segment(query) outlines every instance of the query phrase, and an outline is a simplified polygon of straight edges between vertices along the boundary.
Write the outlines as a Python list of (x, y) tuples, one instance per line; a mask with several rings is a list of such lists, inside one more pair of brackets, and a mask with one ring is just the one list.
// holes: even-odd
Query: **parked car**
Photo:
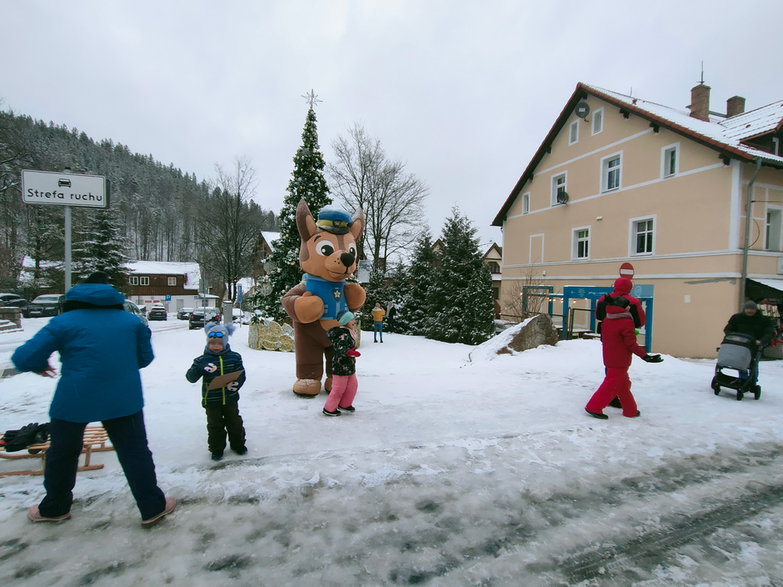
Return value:
[(190, 314), (189, 321), (189, 329), (191, 330), (205, 327), (206, 321), (215, 321), (219, 323), (221, 319), (221, 317), (217, 308), (197, 308)]
[(148, 326), (148, 321), (144, 313), (139, 306), (128, 300), (125, 300), (123, 304), (124, 309), (129, 312), (137, 316), (144, 324)]
[(162, 306), (153, 306), (147, 313), (147, 320), (167, 320), (168, 315), (166, 309)]
[(62, 311), (65, 295), (63, 294), (45, 294), (37, 297), (28, 304), (23, 310), (23, 316), (27, 318), (31, 317), (54, 316), (60, 314)]
[(182, 307), (177, 313), (177, 319), (182, 320), (188, 320), (190, 315), (193, 311), (195, 309), (187, 307)]
[(0, 293), (0, 306), (12, 307), (25, 308), (29, 302), (17, 294), (9, 293)]

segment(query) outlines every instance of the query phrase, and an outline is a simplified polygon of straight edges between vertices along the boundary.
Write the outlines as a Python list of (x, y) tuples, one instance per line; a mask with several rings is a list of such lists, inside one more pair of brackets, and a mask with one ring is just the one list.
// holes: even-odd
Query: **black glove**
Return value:
[(646, 362), (651, 363), (659, 363), (663, 361), (663, 359), (660, 354), (649, 355), (649, 354), (641, 358)]

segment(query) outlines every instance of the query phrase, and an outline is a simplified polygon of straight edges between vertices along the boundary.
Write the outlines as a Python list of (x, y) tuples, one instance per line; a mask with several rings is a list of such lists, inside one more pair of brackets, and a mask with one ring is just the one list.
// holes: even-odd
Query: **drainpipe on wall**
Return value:
[(744, 304), (747, 276), (748, 260), (750, 233), (750, 227), (753, 187), (757, 176), (761, 167), (761, 159), (755, 157), (756, 169), (749, 183), (747, 192), (745, 216), (745, 228), (740, 289), (739, 298), (739, 311), (742, 312)]

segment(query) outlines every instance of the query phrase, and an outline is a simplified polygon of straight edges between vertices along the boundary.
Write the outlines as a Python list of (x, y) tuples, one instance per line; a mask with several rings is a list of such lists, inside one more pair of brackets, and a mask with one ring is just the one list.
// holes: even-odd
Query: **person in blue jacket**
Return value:
[(123, 309), (124, 296), (108, 283), (108, 275), (98, 271), (66, 292), (63, 313), (53, 318), (32, 338), (14, 352), (12, 361), (19, 372), (34, 372), (46, 377), (54, 377), (57, 373), (48, 360), (55, 351), (59, 352), (62, 365), (61, 373), (50, 408), (50, 447), (47, 452), (44, 479), (45, 496), (39, 505), (28, 508), (28, 517), (34, 522), (57, 522), (69, 519), (85, 427), (90, 422), (101, 421), (114, 447), (141, 515), (143, 526), (150, 526), (176, 509), (176, 499), (166, 497), (157, 484), (154, 461), (148, 445), (143, 415), (143, 395), (139, 370), (152, 362), (154, 356), (150, 341), (150, 330), (139, 318)]

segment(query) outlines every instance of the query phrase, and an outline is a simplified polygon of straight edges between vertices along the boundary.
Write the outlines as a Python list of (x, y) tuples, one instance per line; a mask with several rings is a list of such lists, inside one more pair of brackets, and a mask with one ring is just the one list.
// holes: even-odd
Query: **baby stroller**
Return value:
[(753, 336), (740, 333), (730, 333), (725, 335), (723, 340), (718, 350), (718, 359), (711, 385), (715, 395), (719, 395), (722, 386), (736, 390), (738, 402), (742, 400), (745, 393), (753, 393), (757, 401), (761, 395), (761, 389), (757, 382), (758, 368), (755, 354), (762, 352), (757, 347)]

